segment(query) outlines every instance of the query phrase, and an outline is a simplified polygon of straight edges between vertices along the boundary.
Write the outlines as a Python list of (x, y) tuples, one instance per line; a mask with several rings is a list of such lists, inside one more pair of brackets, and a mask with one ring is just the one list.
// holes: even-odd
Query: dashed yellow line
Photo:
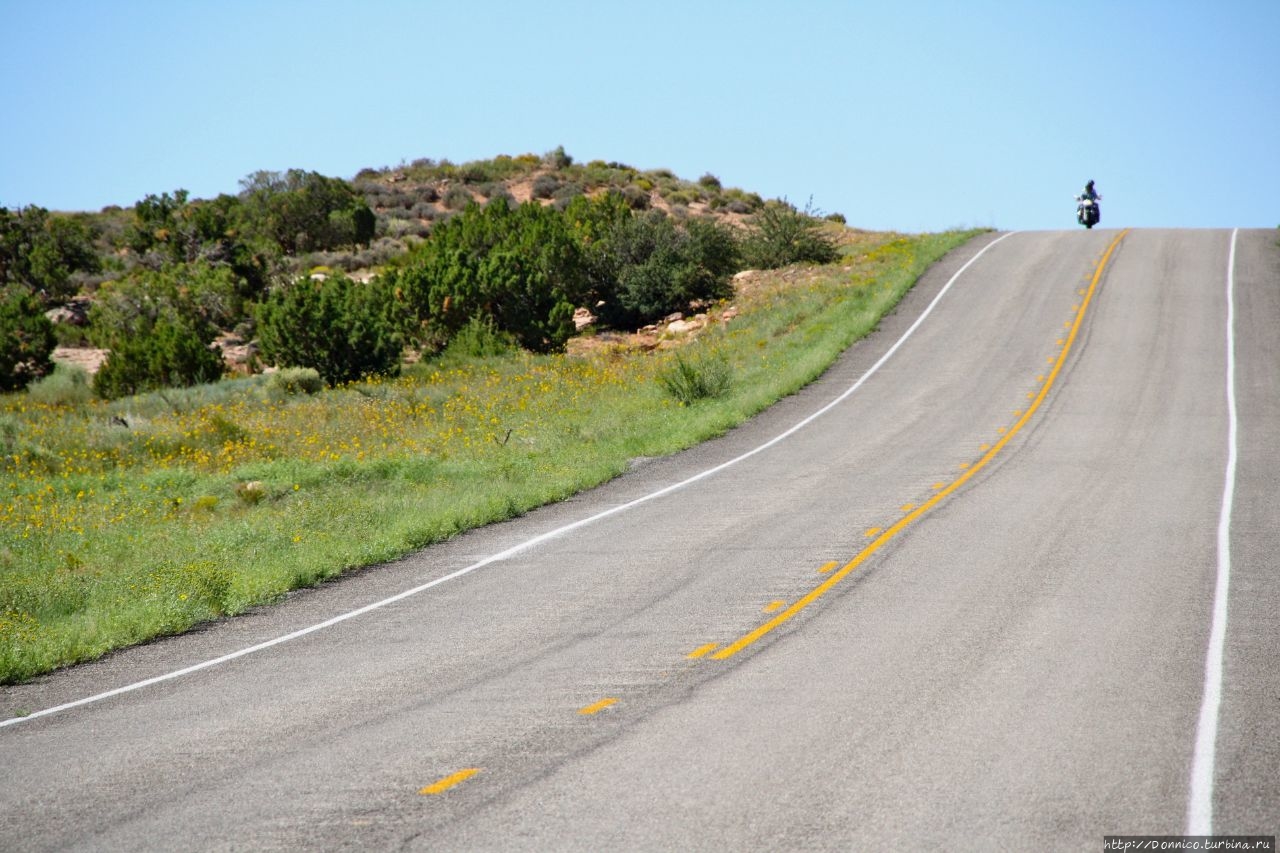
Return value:
[(703, 657), (718, 647), (719, 643), (708, 643), (694, 650), (686, 655), (686, 658), (691, 659), (698, 659)]
[(768, 613), (773, 613), (781, 609), (786, 606), (786, 602), (782, 600), (776, 600), (771, 602), (763, 608), (763, 612)]
[(593, 715), (617, 703), (619, 700), (613, 697), (608, 697), (579, 709), (577, 714), (586, 716)]
[(1020, 431), (1041, 406), (1065, 364), (1106, 265), (1121, 240), (1128, 232), (1127, 228), (1115, 237), (1098, 263), (1073, 323), (1067, 324), (1070, 329), (1065, 344), (1056, 360), (1051, 357), (1054, 366), (1037, 394), (1028, 394), (1034, 400), (1019, 419), (983, 457), (971, 466), (965, 463), (963, 474), (879, 535), (848, 563), (790, 606), (768, 621), (711, 655), (711, 659), (722, 660), (731, 657), (788, 621), (822, 596), (869, 558), (900, 532), (962, 486), (993, 459)]
[(438, 795), (458, 785), (480, 772), (480, 768), (467, 768), (443, 778), (432, 784), (420, 789), (419, 794), (424, 795)]

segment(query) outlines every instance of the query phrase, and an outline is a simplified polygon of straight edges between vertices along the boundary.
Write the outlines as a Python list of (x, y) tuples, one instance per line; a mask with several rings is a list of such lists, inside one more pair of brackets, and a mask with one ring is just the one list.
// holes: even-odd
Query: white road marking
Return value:
[(969, 259), (947, 282), (922, 313), (886, 353), (851, 386), (836, 398), (785, 431), (755, 448), (705, 471), (641, 497), (537, 536), (439, 578), (299, 630), (190, 666), (26, 715), (0, 721), (1, 728), (66, 711), (214, 667), (299, 638), (389, 605), (508, 558), (557, 537), (679, 490), (739, 463), (781, 442), (831, 410), (855, 393), (893, 355), (924, 321), (963, 273), (993, 246), (1017, 232), (1009, 232), (994, 240)]
[(1203, 696), (1198, 722), (1191, 775), (1186, 835), (1212, 835), (1215, 754), (1218, 720), (1221, 701), (1230, 573), (1230, 531), (1236, 472), (1238, 423), (1235, 391), (1234, 270), (1238, 228), (1231, 235), (1226, 284), (1227, 308), (1227, 355), (1226, 388), (1228, 419), (1228, 454), (1217, 536), (1217, 569), (1210, 635), (1206, 657)]

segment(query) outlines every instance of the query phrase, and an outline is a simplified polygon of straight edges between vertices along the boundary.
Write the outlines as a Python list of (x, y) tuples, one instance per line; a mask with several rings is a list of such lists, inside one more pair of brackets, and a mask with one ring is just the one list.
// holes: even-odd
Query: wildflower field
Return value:
[[(590, 356), (520, 354), (468, 361), (433, 360), (408, 367), (401, 376), (305, 395), (264, 375), (115, 401), (46, 405), (23, 393), (0, 396), (0, 683), (11, 683), (273, 600), (287, 591), (399, 556), (472, 527), (507, 518), (615, 477), (636, 457), (669, 454), (723, 432), (817, 377), (844, 348), (873, 329), (929, 265), (975, 232), (932, 235), (861, 234), (847, 242), (842, 259), (828, 266), (761, 275), (762, 285), (736, 297), (737, 317), (711, 326), (679, 351), (603, 351)], [(678, 356), (682, 372), (717, 364), (717, 394), (687, 404), (671, 392), (671, 371)]]

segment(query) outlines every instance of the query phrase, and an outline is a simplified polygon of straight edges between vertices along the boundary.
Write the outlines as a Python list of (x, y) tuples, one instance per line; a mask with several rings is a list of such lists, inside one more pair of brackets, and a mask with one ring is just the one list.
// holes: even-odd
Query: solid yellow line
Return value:
[(1106, 265), (1117, 246), (1129, 230), (1126, 229), (1116, 236), (1098, 263), (1061, 353), (1037, 395), (1021, 417), (980, 460), (965, 469), (962, 475), (878, 536), (848, 563), (784, 611), (711, 656), (715, 660), (727, 659), (779, 627), (821, 597), (880, 549), (900, 532), (962, 486), (991, 461), (1020, 431), (1038, 410), (1053, 386), (1067, 359)]
[(620, 701), (616, 698), (606, 698), (597, 702), (579, 709), (577, 714), (584, 715), (592, 715), (613, 705)]
[(468, 768), (457, 772), (421, 789), (418, 794), (427, 795), (434, 795), (442, 793), (450, 789), (480, 772), (480, 768)]

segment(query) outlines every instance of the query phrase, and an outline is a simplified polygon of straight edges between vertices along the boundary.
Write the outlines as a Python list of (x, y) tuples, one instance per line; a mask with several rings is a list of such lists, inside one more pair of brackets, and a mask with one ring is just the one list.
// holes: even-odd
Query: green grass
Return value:
[[(592, 356), (541, 356), (492, 350), (415, 365), (398, 378), (308, 394), (298, 382), (256, 377), (105, 403), (62, 389), (44, 396), (7, 395), (0, 402), (0, 683), (11, 683), (278, 598), (287, 591), (397, 557), (473, 527), (516, 515), (618, 476), (633, 458), (666, 455), (718, 435), (817, 377), (850, 343), (870, 332), (930, 264), (975, 232), (917, 236), (859, 235), (836, 264), (768, 273), (736, 300), (739, 316), (713, 325), (679, 352), (602, 351)], [(679, 400), (670, 389), (671, 379), (713, 382)]]

